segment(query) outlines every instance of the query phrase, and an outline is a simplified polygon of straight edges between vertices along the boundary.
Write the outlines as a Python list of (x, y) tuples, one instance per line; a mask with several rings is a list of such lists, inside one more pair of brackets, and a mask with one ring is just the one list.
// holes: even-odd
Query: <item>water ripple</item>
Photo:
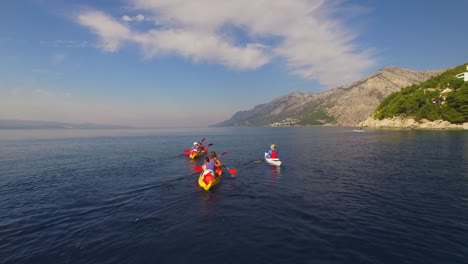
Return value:
[[(151, 262), (184, 263), (328, 263), (464, 263), (468, 256), (468, 159), (467, 134), (405, 131), (370, 131), (357, 135), (343, 128), (312, 128), (245, 128), (207, 129), (202, 137), (196, 133), (126, 135), (28, 140), (0, 141), (0, 259), (6, 263), (146, 263)], [(215, 143), (212, 150), (229, 152), (222, 161), (240, 172), (233, 177), (227, 173), (219, 186), (208, 192), (200, 190), (193, 168), (202, 162), (188, 159), (180, 153), (194, 138), (208, 137)], [(263, 150), (276, 141), (285, 166), (277, 168), (260, 161)]]

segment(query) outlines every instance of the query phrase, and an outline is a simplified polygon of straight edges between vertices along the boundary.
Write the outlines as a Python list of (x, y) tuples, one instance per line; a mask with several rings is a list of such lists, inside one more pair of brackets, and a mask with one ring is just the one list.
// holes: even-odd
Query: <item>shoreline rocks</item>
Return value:
[(447, 121), (441, 120), (430, 121), (425, 119), (418, 121), (412, 118), (406, 118), (396, 117), (377, 120), (369, 116), (365, 121), (359, 123), (359, 126), (374, 128), (388, 128), (411, 129), (426, 129), (443, 130), (447, 129), (454, 130), (468, 130), (468, 122), (461, 124), (453, 124)]

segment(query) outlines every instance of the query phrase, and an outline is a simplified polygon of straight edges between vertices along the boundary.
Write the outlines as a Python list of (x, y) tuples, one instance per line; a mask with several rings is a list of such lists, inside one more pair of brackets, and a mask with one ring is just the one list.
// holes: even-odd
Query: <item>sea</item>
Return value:
[[(468, 131), (428, 130), (367, 130), (356, 134), (351, 127), (240, 127), (208, 128), (127, 129), (121, 130), (0, 130), (0, 263), (258, 263), (468, 263)], [(192, 160), (183, 154), (195, 141), (202, 141), (219, 154), (226, 152), (220, 159), (229, 168), (238, 170), (234, 175), (225, 170), (221, 184), (206, 192), (198, 186), (195, 167), (202, 164), (203, 160)], [(262, 159), (271, 144), (276, 143), (282, 167), (271, 166)]]

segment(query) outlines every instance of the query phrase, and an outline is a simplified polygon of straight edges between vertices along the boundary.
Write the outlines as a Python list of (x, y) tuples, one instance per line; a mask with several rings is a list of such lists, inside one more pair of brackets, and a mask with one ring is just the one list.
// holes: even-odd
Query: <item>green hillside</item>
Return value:
[(373, 115), (375, 119), (391, 118), (396, 116), (400, 116), (406, 118), (415, 118), (416, 120), (427, 119), (431, 121), (442, 119), (454, 123), (459, 123), (468, 122), (468, 81), (466, 82), (462, 79), (456, 78), (455, 75), (468, 71), (467, 67), (468, 63), (449, 70), (437, 76), (435, 76), (420, 84), (407, 87), (398, 92), (392, 94), (383, 100), (377, 108)]
[(324, 109), (325, 108), (323, 108), (319, 106), (314, 106), (313, 108), (307, 109), (304, 112), (300, 117), (298, 117), (299, 120), (298, 125), (320, 125), (327, 124), (325, 123), (331, 124), (336, 122), (336, 119), (332, 116), (328, 115)]

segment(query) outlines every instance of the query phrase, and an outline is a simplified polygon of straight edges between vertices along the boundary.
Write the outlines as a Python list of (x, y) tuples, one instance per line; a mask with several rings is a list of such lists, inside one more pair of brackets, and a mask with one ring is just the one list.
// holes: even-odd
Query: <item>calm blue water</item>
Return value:
[[(103, 131), (0, 131), (0, 263), (466, 263), (468, 257), (468, 131), (406, 131), (370, 130), (363, 133), (353, 133), (351, 128), (321, 127), (297, 128), (224, 128)], [(192, 170), (202, 161), (191, 161), (183, 155), (183, 150), (205, 137), (205, 143), (214, 143), (210, 150), (229, 153), (221, 159), (227, 166), (239, 170), (235, 178), (227, 174), (219, 186), (210, 192), (201, 191)], [(271, 143), (277, 144), (284, 166), (278, 169), (259, 161)]]

